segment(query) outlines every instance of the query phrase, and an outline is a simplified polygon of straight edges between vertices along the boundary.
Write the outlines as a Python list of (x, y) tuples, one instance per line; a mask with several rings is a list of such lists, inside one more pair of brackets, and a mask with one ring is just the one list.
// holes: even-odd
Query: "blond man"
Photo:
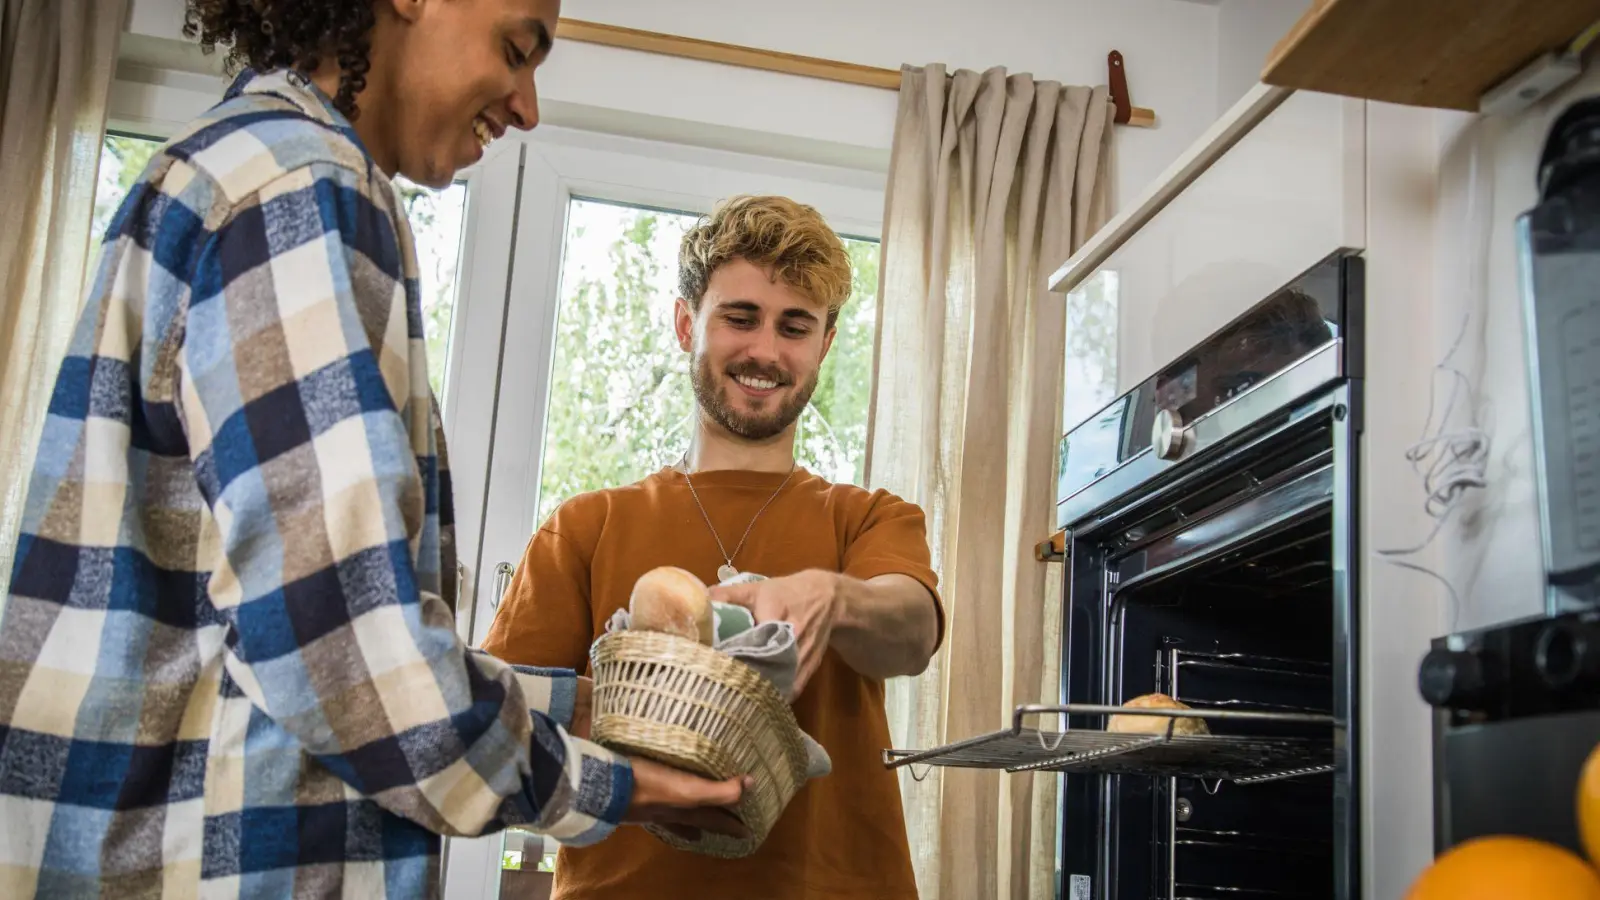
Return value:
[(814, 391), (852, 280), (844, 245), (814, 209), (779, 197), (740, 197), (726, 203), (683, 238), (674, 328), (681, 348), (689, 354), (698, 412), (690, 447), (683, 460), (632, 485), (583, 494), (563, 504), (533, 537), (483, 647), (511, 663), (586, 669), (590, 645), (614, 611), (626, 605), (634, 580), (655, 566), (681, 566), (713, 584), (739, 572), (763, 575), (769, 580), (716, 589), (717, 599), (749, 606), (759, 621), (780, 620), (795, 624), (802, 653), (796, 714), (801, 726), (829, 750), (834, 772), (802, 789), (757, 854), (729, 862), (673, 850), (641, 830), (621, 833), (601, 847), (564, 849), (558, 862), (555, 895), (562, 900), (688, 900), (914, 899), (916, 895), (897, 783), (880, 761), (889, 742), (883, 681), (923, 671), (942, 637), (943, 619), (920, 508), (885, 492), (832, 483), (796, 465), (794, 424)]

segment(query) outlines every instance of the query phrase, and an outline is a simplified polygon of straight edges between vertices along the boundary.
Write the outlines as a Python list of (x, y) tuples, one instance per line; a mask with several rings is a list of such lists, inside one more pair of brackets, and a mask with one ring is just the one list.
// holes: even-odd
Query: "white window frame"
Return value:
[(197, 73), (150, 68), (136, 63), (120, 63), (107, 100), (107, 126), (109, 130), (164, 138), (169, 138), (220, 101), (228, 85), (227, 80)]
[[(517, 240), (505, 334), (506, 353), (500, 361), (500, 394), (494, 441), (497, 448), (490, 463), (481, 566), (487, 573), (501, 560), (516, 565), (538, 523), (538, 497), (567, 211), (572, 199), (590, 199), (694, 213), (708, 213), (719, 200), (740, 193), (771, 193), (794, 197), (817, 208), (836, 231), (850, 236), (873, 237), (881, 233), (884, 175), (550, 127), (517, 139), (526, 149)], [(484, 637), (493, 615), (493, 583), (480, 579), (474, 643)], [(473, 354), (464, 354), (463, 366), (490, 364)]]
[[(491, 623), (497, 601), (492, 573), (499, 562), (518, 564), (537, 524), (538, 498), (568, 208), (574, 198), (706, 214), (723, 198), (742, 193), (770, 193), (792, 197), (817, 208), (836, 231), (845, 236), (875, 239), (881, 234), (885, 179), (883, 172), (811, 164), (549, 126), (501, 140), (524, 148), (519, 208), (501, 354), (460, 353), (461, 366), (480, 371), (464, 376), (475, 384), (485, 383), (488, 368), (497, 369), (499, 389), (478, 559), (473, 644), (480, 643)], [(449, 842), (445, 900), (495, 900), (499, 894), (501, 835)], [(525, 856), (524, 865), (536, 864), (536, 858)], [(507, 183), (505, 194), (519, 193)], [(556, 847), (546, 840), (546, 853)]]
[[(551, 361), (567, 203), (574, 197), (690, 212), (709, 212), (718, 200), (737, 193), (772, 193), (795, 197), (816, 207), (838, 232), (853, 237), (876, 237), (881, 231), (885, 175), (880, 171), (815, 164), (544, 125), (528, 134), (513, 133), (492, 146), (485, 159), (457, 176), (467, 187), (458, 278), (442, 401), (454, 489), (458, 556), (465, 569), (460, 621), (463, 637), (475, 644), (486, 631), (493, 613), (494, 564), (503, 560), (515, 564), (535, 523), (547, 388)], [(123, 63), (108, 98), (108, 129), (166, 139), (218, 102), (227, 82), (212, 76)], [(504, 537), (520, 521), (522, 535), (514, 541)], [(494, 453), (491, 446), (523, 448), (523, 452)]]

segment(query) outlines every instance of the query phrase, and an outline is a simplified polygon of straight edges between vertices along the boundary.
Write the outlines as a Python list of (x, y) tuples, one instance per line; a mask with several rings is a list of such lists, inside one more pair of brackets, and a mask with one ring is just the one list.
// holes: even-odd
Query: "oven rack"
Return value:
[(1289, 892), (1266, 889), (1254, 889), (1220, 886), (1180, 883), (1174, 886), (1173, 900), (1318, 900), (1329, 895), (1297, 891)]
[(1096, 729), (1044, 730), (1024, 724), (1027, 719), (1050, 715), (1152, 715), (1170, 718), (1193, 717), (1219, 721), (1323, 726), (1332, 729), (1334, 717), (1320, 714), (1211, 709), (1203, 710), (1169, 710), (1078, 704), (1016, 707), (1011, 728), (924, 751), (884, 750), (884, 765), (891, 769), (914, 765), (1005, 770), (1012, 773), (1030, 771), (1180, 777), (1239, 784), (1255, 784), (1334, 771), (1332, 735), (1276, 737), (1206, 735), (1158, 735), (1111, 733)]
[(1276, 681), (1326, 683), (1333, 681), (1331, 665), (1320, 661), (1237, 652), (1189, 650), (1175, 645), (1182, 642), (1168, 638), (1168, 647), (1164, 652), (1165, 662), (1156, 669), (1157, 686), (1164, 692), (1192, 708), (1215, 709), (1241, 709), (1268, 712), (1289, 712), (1328, 715), (1330, 711), (1327, 706), (1313, 707), (1272, 702), (1258, 699), (1212, 699), (1183, 694), (1178, 689), (1179, 673), (1201, 671), (1228, 676), (1257, 678), (1265, 677)]
[(1296, 835), (1281, 835), (1221, 829), (1200, 828), (1178, 825), (1173, 831), (1173, 842), (1176, 846), (1214, 848), (1222, 850), (1280, 855), (1322, 857), (1331, 852), (1331, 839), (1308, 838)]

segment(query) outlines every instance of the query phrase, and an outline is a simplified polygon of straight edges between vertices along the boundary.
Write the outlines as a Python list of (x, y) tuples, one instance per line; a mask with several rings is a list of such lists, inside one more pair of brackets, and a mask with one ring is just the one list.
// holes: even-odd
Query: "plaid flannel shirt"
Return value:
[(609, 835), (632, 796), (631, 768), (603, 749), (567, 735), (577, 685), (571, 672), (516, 670), (464, 646), (455, 629), (451, 500), (438, 417), (426, 377), (415, 251), (399, 196), (322, 93), (296, 75), (245, 73), (218, 106), (171, 142), (134, 185), (109, 229), (94, 284), (50, 400), (0, 630), (0, 897), (424, 897), (438, 894), (438, 834), (475, 835), (524, 822), (567, 843), (588, 844)]

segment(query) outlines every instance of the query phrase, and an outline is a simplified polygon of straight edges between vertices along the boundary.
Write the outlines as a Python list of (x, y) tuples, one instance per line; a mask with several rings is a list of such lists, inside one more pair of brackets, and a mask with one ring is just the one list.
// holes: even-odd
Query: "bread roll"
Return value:
[[(1166, 735), (1170, 726), (1173, 736), (1192, 735), (1208, 735), (1209, 731), (1203, 719), (1190, 717), (1173, 717), (1149, 715), (1112, 715), (1105, 731), (1114, 733)], [(1189, 709), (1190, 707), (1164, 694), (1153, 693), (1134, 698), (1121, 705), (1126, 708), (1175, 709)]]
[(714, 616), (706, 585), (692, 573), (677, 567), (660, 567), (647, 572), (637, 580), (630, 599), (631, 628), (668, 633), (709, 646), (714, 645)]

